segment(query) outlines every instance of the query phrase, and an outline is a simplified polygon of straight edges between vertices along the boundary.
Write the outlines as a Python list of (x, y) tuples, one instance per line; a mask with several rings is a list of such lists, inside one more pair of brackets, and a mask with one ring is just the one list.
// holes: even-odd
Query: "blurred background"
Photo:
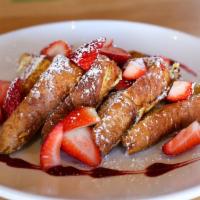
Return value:
[(0, 33), (4, 33), (12, 30), (37, 24), (67, 20), (92, 19), (117, 19), (135, 21), (150, 23), (172, 28), (180, 30), (200, 37), (200, 0), (0, 0)]

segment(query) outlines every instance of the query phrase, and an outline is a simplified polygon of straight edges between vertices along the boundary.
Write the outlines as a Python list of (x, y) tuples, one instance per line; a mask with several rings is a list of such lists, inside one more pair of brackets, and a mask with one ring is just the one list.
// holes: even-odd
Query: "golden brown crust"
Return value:
[(101, 122), (96, 125), (93, 130), (95, 140), (100, 149), (103, 154), (107, 154), (120, 140), (122, 135), (126, 131), (132, 121), (133, 124), (135, 118), (138, 113), (143, 113), (147, 111), (160, 100), (164, 98), (163, 93), (168, 87), (172, 81), (170, 77), (169, 69), (164, 67), (152, 66), (144, 76), (140, 78), (130, 87), (122, 92), (118, 92), (114, 95), (113, 95), (103, 104), (98, 112), (101, 118)]
[(8, 119), (3, 125), (0, 134), (0, 153), (11, 153), (19, 149), (26, 143), (30, 140), (30, 139), (38, 130), (51, 110), (53, 110), (63, 98), (67, 94), (69, 93), (71, 89), (76, 83), (79, 79), (81, 75), (81, 71), (78, 67), (70, 65), (69, 61), (65, 56), (58, 55), (53, 61), (48, 70), (43, 73), (40, 77), (39, 81), (33, 87), (28, 95), (21, 103)]
[(161, 68), (162, 67), (152, 66), (148, 71), (146, 75), (137, 80), (132, 86), (128, 88), (126, 93), (133, 102), (138, 109), (142, 108), (146, 108), (150, 106), (150, 104), (156, 100), (159, 96), (163, 94), (164, 90), (165, 92), (173, 80), (170, 77), (169, 69), (165, 67)]
[(82, 106), (92, 106), (96, 107), (109, 92), (117, 83), (121, 77), (121, 71), (117, 66), (115, 62), (108, 59), (104, 56), (100, 56), (94, 63), (89, 71), (85, 73), (74, 89), (70, 94), (71, 99), (75, 107)]
[(163, 106), (161, 109), (156, 110), (148, 115), (141, 121), (128, 130), (126, 135), (124, 135), (122, 140), (124, 145), (127, 149), (129, 154), (137, 152), (142, 150), (150, 146), (159, 141), (161, 137), (170, 133), (174, 131), (178, 130), (187, 126), (191, 123), (196, 120), (200, 121), (200, 95), (191, 98), (191, 99), (171, 104)]
[(68, 113), (74, 109), (74, 105), (72, 103), (70, 96), (68, 96), (62, 101), (61, 101), (54, 111), (49, 115), (45, 121), (45, 123), (43, 127), (41, 132), (43, 140), (44, 139), (45, 139), (48, 134), (54, 126), (64, 118)]
[(109, 153), (112, 148), (116, 145), (117, 145), (121, 138), (122, 133), (127, 130), (133, 121), (136, 115), (136, 112), (135, 107), (132, 101), (126, 95), (124, 91), (121, 91), (114, 94), (104, 102), (100, 109), (98, 113), (101, 119), (101, 121), (94, 126), (93, 131), (93, 136), (96, 143), (99, 147), (101, 151), (105, 154)]
[(115, 63), (104, 56), (100, 56), (95, 62), (92, 66), (90, 70), (85, 73), (81, 78), (81, 79), (75, 87), (70, 94), (56, 109), (47, 119), (42, 130), (42, 136), (46, 136), (55, 124), (61, 120), (69, 112), (75, 107), (84, 106), (91, 106), (96, 107), (117, 83), (121, 77), (121, 71)]
[(142, 58), (148, 56), (145, 54), (140, 52), (134, 51), (129, 51), (130, 55), (131, 53), (132, 58)]
[(22, 78), (23, 82), (23, 84), (22, 86), (24, 95), (26, 96), (37, 81), (42, 73), (47, 70), (47, 69), (51, 63), (50, 61), (43, 56), (33, 56), (31, 63), (29, 63), (24, 72), (24, 76), (26, 76)]

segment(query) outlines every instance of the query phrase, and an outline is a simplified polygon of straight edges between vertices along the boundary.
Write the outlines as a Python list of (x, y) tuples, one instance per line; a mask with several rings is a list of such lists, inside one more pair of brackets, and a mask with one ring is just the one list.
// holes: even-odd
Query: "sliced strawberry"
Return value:
[(199, 144), (200, 144), (200, 126), (199, 122), (195, 121), (186, 128), (180, 131), (175, 137), (165, 144), (164, 143), (163, 149), (162, 147), (164, 153), (168, 155), (177, 155), (182, 153), (190, 149)]
[(134, 51), (130, 51), (128, 52), (132, 55), (131, 56), (133, 59), (145, 57), (149, 57), (149, 55), (143, 53), (138, 51), (136, 51), (132, 50)]
[(56, 166), (60, 165), (61, 163), (60, 153), (61, 145), (63, 137), (63, 126), (62, 122), (60, 123), (58, 123), (48, 135), (45, 140), (41, 148), (40, 155), (40, 164), (42, 169), (47, 169)]
[(23, 98), (22, 87), (22, 82), (20, 78), (17, 78), (13, 81), (12, 81), (7, 91), (6, 97), (5, 97), (3, 105), (3, 110), (6, 118), (8, 118), (16, 108), (21, 102)]
[(8, 81), (0, 80), (0, 108), (3, 104), (4, 100), (5, 97), (10, 84), (10, 82)]
[(191, 82), (183, 81), (175, 81), (172, 86), (167, 97), (167, 101), (168, 100), (172, 102), (174, 102), (187, 99), (188, 98), (192, 95), (192, 84)]
[(113, 45), (113, 39), (109, 39), (111, 40), (106, 40), (106, 41), (103, 46), (103, 48), (106, 48), (114, 46)]
[(127, 80), (135, 80), (142, 76), (146, 73), (147, 69), (144, 62), (142, 58), (139, 58), (131, 60), (126, 64), (126, 67), (123, 73), (123, 78), (125, 78)]
[(85, 70), (88, 70), (97, 57), (97, 55), (99, 51), (104, 45), (106, 41), (106, 39), (102, 37), (100, 38), (99, 38), (90, 42), (91, 43), (87, 43), (81, 46), (72, 53), (71, 60), (75, 63), (80, 67)]
[(116, 90), (124, 90), (131, 86), (133, 82), (134, 81), (130, 81), (128, 80), (123, 79), (119, 81), (119, 82), (115, 87)]
[(82, 107), (74, 110), (67, 115), (64, 120), (64, 130), (65, 132), (73, 129), (88, 126), (90, 126), (100, 121), (100, 119), (95, 109), (90, 107)]
[(2, 113), (2, 108), (0, 106), (0, 126), (3, 122), (4, 120), (3, 111)]
[(105, 48), (101, 48), (99, 52), (100, 54), (108, 56), (109, 58), (117, 62), (118, 64), (122, 64), (126, 62), (127, 60), (131, 58), (131, 54), (126, 51), (123, 49), (115, 47), (103, 47)]
[(62, 142), (62, 150), (73, 157), (86, 164), (92, 167), (97, 167), (101, 162), (101, 156), (99, 150), (95, 144), (92, 138), (91, 132), (91, 128), (87, 127), (81, 127), (83, 128), (74, 129), (70, 131), (64, 133), (64, 136)]
[(61, 40), (59, 40), (49, 44), (48, 46), (41, 50), (40, 54), (42, 55), (46, 55), (48, 57), (52, 59), (54, 57), (59, 54), (64, 55), (69, 58), (71, 56), (72, 50), (70, 46), (70, 45), (65, 42)]

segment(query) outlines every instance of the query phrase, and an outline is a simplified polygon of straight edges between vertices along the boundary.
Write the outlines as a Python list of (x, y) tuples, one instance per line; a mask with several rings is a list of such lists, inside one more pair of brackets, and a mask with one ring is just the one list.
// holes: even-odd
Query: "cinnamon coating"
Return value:
[(51, 110), (55, 108), (64, 97), (67, 93), (68, 94), (77, 82), (83, 71), (78, 67), (74, 65), (70, 64), (69, 59), (63, 56), (59, 55), (54, 58), (52, 63), (46, 71), (41, 75), (39, 79), (29, 93), (12, 114), (3, 125), (0, 134), (0, 153), (4, 153), (6, 154), (11, 153), (19, 149), (31, 139), (34, 134), (38, 131), (41, 126)]
[(132, 86), (127, 89), (123, 91), (117, 92), (108, 99), (100, 108), (99, 113), (101, 120), (93, 129), (94, 139), (103, 154), (109, 153), (114, 146), (120, 141), (123, 134), (134, 120), (139, 120), (135, 118), (139, 118), (152, 107), (162, 99), (165, 97), (167, 89), (172, 83), (173, 79), (170, 75), (170, 69), (166, 67), (154, 65), (149, 68), (146, 74), (137, 80)]
[(54, 126), (61, 120), (74, 108), (82, 106), (86, 106), (97, 107), (112, 89), (118, 82), (121, 78), (121, 71), (114, 61), (111, 60), (104, 56), (99, 56), (91, 67), (81, 78), (77, 85), (73, 89), (70, 94), (66, 97), (64, 101), (60, 103), (58, 107), (48, 116), (42, 130), (42, 136), (45, 137)]
[(134, 125), (128, 130), (126, 135), (123, 136), (122, 140), (123, 144), (127, 149), (129, 154), (131, 154), (142, 150), (152, 145), (160, 140), (160, 138), (174, 131), (184, 128), (194, 121), (196, 120), (200, 121), (200, 95), (195, 95), (191, 99), (167, 105), (165, 105), (159, 109), (152, 112), (147, 115), (143, 120), (138, 123)]

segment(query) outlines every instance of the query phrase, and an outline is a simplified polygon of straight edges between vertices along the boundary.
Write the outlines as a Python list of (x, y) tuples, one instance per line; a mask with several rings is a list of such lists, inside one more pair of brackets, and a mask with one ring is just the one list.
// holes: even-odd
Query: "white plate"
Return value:
[[(0, 36), (0, 79), (10, 79), (15, 76), (16, 62), (22, 52), (38, 53), (40, 49), (49, 43), (55, 40), (60, 39), (66, 40), (75, 45), (82, 43), (101, 36), (106, 36), (113, 39), (120, 47), (130, 50), (134, 49), (143, 52), (150, 54), (161, 54), (180, 61), (194, 68), (200, 75), (200, 39), (177, 31), (145, 24), (119, 21), (72, 21), (66, 22), (50, 24), (28, 28), (6, 34)], [(0, 163), (0, 195), (4, 197), (15, 199), (42, 199), (47, 197), (51, 198), (84, 199), (113, 199), (166, 198), (177, 198), (186, 199), (200, 196), (200, 162), (195, 163), (187, 166), (170, 172), (155, 178), (150, 178), (143, 175), (136, 175), (97, 179), (84, 176), (75, 177), (71, 176), (67, 177), (54, 177), (39, 171), (12, 168)], [(141, 169), (156, 161), (171, 163), (186, 160), (200, 155), (200, 148), (196, 148), (189, 152), (176, 158), (170, 159), (162, 155), (161, 150), (161, 143), (147, 150), (132, 156), (126, 156), (121, 148), (117, 148), (108, 156), (103, 160), (103, 166), (121, 169)], [(15, 154), (14, 156), (23, 158), (28, 161), (38, 164), (39, 158), (39, 140), (27, 146), (24, 150)], [(69, 158), (65, 158), (65, 163), (81, 166), (79, 163)], [(191, 78), (190, 75), (185, 78)]]

